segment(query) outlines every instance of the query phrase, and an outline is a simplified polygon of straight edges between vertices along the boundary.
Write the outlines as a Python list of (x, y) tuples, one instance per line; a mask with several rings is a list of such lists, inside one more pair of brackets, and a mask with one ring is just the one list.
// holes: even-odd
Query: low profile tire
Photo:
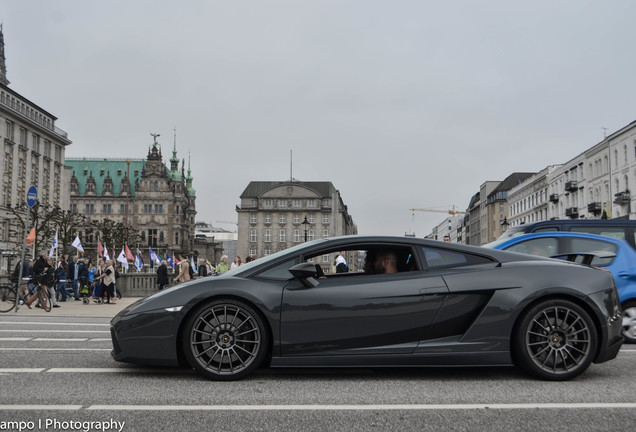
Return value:
[(622, 333), (624, 339), (626, 343), (635, 344), (636, 342), (636, 301), (628, 301), (622, 305), (623, 310), (622, 323), (623, 328)]
[(239, 379), (248, 374), (261, 365), (268, 351), (269, 336), (261, 317), (254, 309), (243, 302), (231, 299), (220, 299), (208, 303), (198, 308), (188, 319), (184, 327), (182, 341), (184, 354), (190, 365), (200, 374), (210, 379), (227, 381)]
[(554, 381), (568, 380), (581, 374), (588, 368), (596, 354), (598, 339), (597, 332), (592, 320), (587, 312), (576, 304), (566, 300), (550, 300), (539, 303), (523, 314), (515, 331), (512, 343), (513, 357), (517, 366), (529, 374), (542, 379)]

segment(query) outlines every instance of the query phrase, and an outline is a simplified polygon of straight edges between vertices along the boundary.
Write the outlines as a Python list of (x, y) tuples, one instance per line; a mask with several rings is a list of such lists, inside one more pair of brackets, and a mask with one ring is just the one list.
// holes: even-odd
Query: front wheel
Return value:
[(528, 373), (542, 379), (556, 381), (567, 380), (577, 376), (585, 371), (591, 363), (596, 353), (598, 338), (597, 333), (591, 318), (585, 310), (574, 303), (566, 300), (550, 300), (539, 303), (523, 314), (513, 336), (512, 347), (514, 361), (519, 367)]
[(16, 289), (10, 286), (0, 286), (0, 313), (10, 312), (15, 307), (16, 297)]
[(200, 307), (190, 316), (185, 325), (182, 339), (183, 345), (183, 351), (190, 365), (199, 373), (208, 378), (216, 380), (233, 380), (238, 379), (250, 373), (262, 363), (267, 353), (269, 342), (269, 335), (259, 314), (250, 306), (240, 301), (225, 299), (210, 302)]
[(47, 312), (50, 312), (52, 307), (51, 301), (48, 294), (46, 289), (38, 287), (37, 290), (37, 294), (39, 302), (40, 307)]
[(623, 308), (622, 327), (623, 327), (622, 334), (625, 341), (627, 343), (633, 344), (636, 343), (636, 301), (629, 301), (623, 304)]

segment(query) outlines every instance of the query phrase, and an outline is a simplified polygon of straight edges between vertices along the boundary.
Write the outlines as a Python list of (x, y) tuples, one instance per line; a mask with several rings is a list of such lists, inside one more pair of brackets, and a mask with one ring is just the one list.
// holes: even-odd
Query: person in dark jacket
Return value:
[(79, 301), (79, 268), (78, 255), (74, 255), (72, 260), (68, 262), (67, 269), (67, 284), (73, 288), (75, 299)]
[[(49, 290), (49, 287), (52, 287), (54, 283), (54, 263), (52, 258), (46, 258), (46, 254), (42, 254), (35, 263), (33, 267), (33, 273), (36, 284), (37, 282), (48, 294)], [(30, 309), (33, 302), (37, 300), (37, 291), (30, 296), (25, 304)], [(46, 305), (41, 305), (42, 307), (46, 307)]]
[(158, 290), (163, 290), (164, 287), (169, 284), (167, 264), (166, 260), (162, 260), (159, 267), (157, 269), (157, 283), (159, 286)]

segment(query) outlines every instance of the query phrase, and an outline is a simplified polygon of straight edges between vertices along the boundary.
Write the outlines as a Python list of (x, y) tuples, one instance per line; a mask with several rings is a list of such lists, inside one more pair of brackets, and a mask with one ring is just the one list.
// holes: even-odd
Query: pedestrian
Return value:
[(62, 258), (59, 263), (55, 271), (55, 277), (57, 282), (56, 287), (56, 299), (62, 302), (65, 302), (67, 297), (66, 287), (67, 279), (66, 268), (66, 264), (63, 258)]
[(227, 255), (223, 255), (220, 262), (219, 263), (216, 267), (216, 273), (221, 274), (228, 271), (229, 267), (227, 261), (228, 261), (228, 257)]
[(348, 271), (348, 265), (345, 258), (346, 254), (346, 251), (340, 251), (339, 255), (337, 257), (335, 262), (336, 268), (336, 273), (347, 273)]
[(205, 258), (200, 258), (198, 261), (198, 275), (199, 277), (203, 277), (208, 276), (208, 267), (207, 267)]
[(67, 273), (67, 286), (69, 286), (73, 289), (75, 300), (79, 300), (79, 265), (78, 261), (79, 257), (75, 254), (72, 259), (68, 264)]
[(115, 275), (115, 270), (112, 265), (112, 260), (106, 260), (105, 264), (105, 268), (102, 273), (97, 279), (102, 280), (103, 291), (105, 291), (107, 299), (106, 304), (115, 304), (114, 292), (114, 288), (116, 280)]
[(180, 259), (178, 267), (179, 267), (179, 271), (178, 276), (173, 280), (176, 282), (180, 281), (181, 282), (186, 282), (191, 280), (190, 273), (190, 265), (186, 258), (181, 254), (179, 254), (179, 259)]
[(158, 290), (163, 290), (164, 287), (169, 284), (168, 274), (167, 261), (163, 260), (162, 260), (157, 270), (157, 283), (159, 286)]
[(230, 267), (230, 269), (234, 269), (242, 265), (243, 264), (242, 260), (240, 256), (236, 255)]
[[(37, 300), (37, 291), (34, 285), (39, 283), (42, 288), (48, 293), (48, 287), (53, 285), (54, 281), (54, 272), (52, 258), (50, 264), (44, 252), (33, 265), (33, 274), (34, 292), (28, 298), (26, 304), (29, 309), (31, 309), (31, 304)], [(48, 305), (44, 304), (45, 305), (37, 305), (40, 307), (45, 307)]]

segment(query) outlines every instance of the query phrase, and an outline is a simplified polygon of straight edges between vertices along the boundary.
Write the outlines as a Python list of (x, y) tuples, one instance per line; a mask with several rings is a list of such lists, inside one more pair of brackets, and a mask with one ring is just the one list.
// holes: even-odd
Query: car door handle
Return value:
[(617, 275), (621, 278), (629, 278), (631, 274), (622, 272)]

